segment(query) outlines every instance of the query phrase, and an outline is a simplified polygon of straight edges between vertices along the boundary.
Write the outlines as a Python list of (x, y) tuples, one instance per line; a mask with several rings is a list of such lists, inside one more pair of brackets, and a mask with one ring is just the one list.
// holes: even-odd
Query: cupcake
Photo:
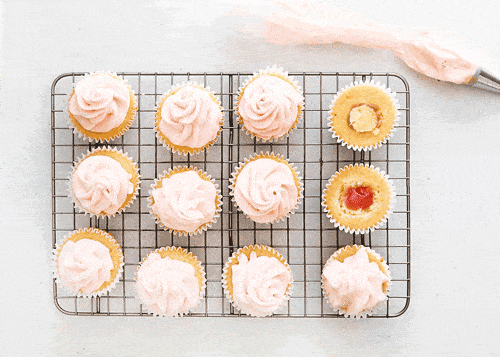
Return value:
[(270, 247), (262, 245), (254, 245), (241, 248), (230, 257), (223, 270), (222, 281), (226, 297), (232, 302), (233, 306), (245, 314), (258, 317), (268, 316), (276, 312), (285, 301), (289, 299), (292, 286), (292, 277), (291, 270), (284, 257), (279, 253)]
[(302, 183), (299, 174), (291, 164), (280, 155), (259, 153), (252, 156), (243, 163), (240, 164), (232, 174), (229, 189), (237, 208), (254, 221), (258, 223), (272, 223), (289, 217), (298, 206), (302, 197)]
[(221, 210), (222, 203), (220, 193), (213, 179), (207, 174), (197, 169), (187, 166), (180, 168), (174, 168), (164, 172), (152, 185), (149, 198), (150, 213), (154, 216), (157, 224), (164, 227), (164, 229), (182, 235), (195, 235), (206, 230), (215, 222)]
[(322, 197), (322, 205), (327, 215), (335, 226), (349, 233), (367, 233), (382, 225), (387, 219), (395, 202), (395, 197), (394, 188), (388, 176), (378, 168), (371, 166), (359, 164), (347, 166), (337, 172), (330, 178)]
[(110, 147), (97, 148), (82, 157), (74, 166), (69, 182), (69, 192), (74, 204), (79, 210), (91, 215), (100, 216), (112, 216), (123, 211), (133, 202), (137, 195), (140, 181), (137, 167), (133, 160), (120, 150)]
[(164, 316), (166, 317), (182, 315), (187, 313), (195, 307), (204, 295), (206, 278), (204, 270), (199, 260), (193, 254), (182, 248), (174, 247), (164, 247), (151, 252), (143, 261), (139, 266), (136, 275), (136, 289), (137, 295), (141, 303), (145, 305), (148, 311), (156, 316)]
[(70, 120), (77, 133), (90, 141), (108, 142), (124, 134), (130, 127), (136, 115), (137, 107), (136, 97), (128, 84), (114, 73), (105, 72), (107, 73), (92, 73), (85, 75), (83, 79), (77, 83), (74, 90), (70, 96), (69, 103), (69, 114)]
[(331, 256), (325, 265), (322, 274), (322, 288), (325, 297), (335, 311), (348, 317), (365, 317), (372, 314), (374, 308), (381, 302), (387, 299), (387, 295), (391, 278), (388, 266), (380, 255), (369, 248), (358, 245), (351, 245), (340, 249)]
[(265, 70), (261, 70), (245, 81), (244, 85), (240, 88), (238, 98), (237, 111), (239, 118), (239, 122), (243, 129), (258, 139), (265, 141), (277, 140), (289, 134), (295, 128), (299, 121), (304, 104), (304, 98), (298, 84), (281, 69), (275, 67), (269, 68)]
[(62, 244), (58, 245), (53, 253), (53, 259), (55, 267), (55, 272), (56, 281), (76, 295), (87, 297), (101, 296), (112, 290), (122, 273), (124, 263), (122, 250), (119, 244), (113, 236), (102, 230), (95, 228), (84, 228), (73, 232), (66, 236)]
[(393, 128), (399, 118), (399, 106), (394, 93), (383, 85), (372, 81), (355, 82), (340, 91), (334, 98), (330, 110), (329, 126), (334, 138), (351, 149), (367, 151), (378, 147), (385, 143), (392, 134)]
[(161, 99), (156, 109), (155, 128), (156, 135), (162, 144), (175, 152), (182, 153), (185, 155), (199, 153), (214, 143), (217, 139), (222, 128), (223, 120), (223, 116), (221, 104), (210, 89), (196, 83), (191, 83), (187, 84), (183, 84), (172, 87)]

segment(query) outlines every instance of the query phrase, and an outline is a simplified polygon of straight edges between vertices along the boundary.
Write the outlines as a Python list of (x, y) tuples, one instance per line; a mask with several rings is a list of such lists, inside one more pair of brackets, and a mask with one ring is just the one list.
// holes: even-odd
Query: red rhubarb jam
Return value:
[(373, 203), (373, 192), (370, 187), (362, 186), (352, 187), (348, 188), (343, 197), (347, 208), (353, 210), (357, 210), (361, 209), (365, 210), (369, 208)]

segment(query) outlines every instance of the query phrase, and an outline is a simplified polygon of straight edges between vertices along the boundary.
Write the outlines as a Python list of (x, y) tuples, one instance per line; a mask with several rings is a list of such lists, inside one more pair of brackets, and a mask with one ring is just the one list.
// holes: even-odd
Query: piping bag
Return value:
[(253, 15), (261, 18), (263, 26), (258, 33), (271, 43), (281, 45), (322, 44), (340, 43), (371, 48), (392, 50), (407, 66), (427, 76), (438, 80), (471, 86), (495, 92), (500, 94), (500, 79), (452, 50), (447, 48), (430, 37), (428, 33), (413, 34), (404, 31), (400, 28), (372, 22), (361, 15), (333, 8), (323, 3), (276, 1), (267, 3), (257, 3), (253, 5), (239, 6), (227, 15)]

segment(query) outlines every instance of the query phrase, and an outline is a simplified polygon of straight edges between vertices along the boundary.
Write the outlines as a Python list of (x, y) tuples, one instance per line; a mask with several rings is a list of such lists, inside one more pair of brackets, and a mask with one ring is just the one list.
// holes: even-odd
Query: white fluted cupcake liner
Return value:
[[(91, 72), (84, 75), (83, 78), (94, 75), (105, 74), (122, 81), (128, 89), (130, 94), (130, 102), (127, 114), (131, 118), (127, 121), (126, 125), (119, 129), (116, 133), (108, 134), (116, 130), (116, 128), (104, 133), (87, 130), (82, 127), (82, 129), (89, 133), (88, 135), (81, 131), (72, 121), (73, 120), (77, 121), (68, 109), (68, 113), (70, 117), (69, 128), (73, 130), (74, 134), (77, 134), (79, 138), (90, 142), (94, 141), (97, 143), (108, 143), (122, 136), (131, 126), (136, 117), (138, 108), (137, 99), (134, 91), (128, 83), (126, 79), (120, 78), (115, 72), (107, 71), (99, 71), (95, 72)], [(73, 90), (68, 101), (68, 104), (74, 94), (74, 90)]]
[[(78, 297), (90, 298), (92, 297), (103, 296), (114, 289), (123, 272), (124, 258), (122, 249), (117, 240), (110, 234), (98, 228), (83, 228), (72, 232), (65, 236), (64, 239), (61, 243), (56, 243), (56, 247), (52, 252), (52, 261), (53, 275), (58, 285), (63, 287)], [(79, 234), (85, 233), (88, 232), (94, 234), (99, 234), (110, 242), (109, 243), (119, 254), (120, 260), (118, 266), (113, 268), (117, 270), (115, 278), (104, 288), (91, 293), (84, 293), (80, 291), (75, 291), (64, 283), (64, 281), (59, 274), (58, 265), (58, 257), (61, 250), (65, 243), (73, 236)]]
[(224, 291), (226, 297), (234, 307), (242, 313), (255, 317), (263, 317), (270, 316), (275, 312), (272, 312), (264, 316), (259, 315), (255, 315), (250, 311), (246, 311), (242, 310), (237, 301), (234, 300), (232, 294), (229, 290), (228, 283), (228, 271), (230, 266), (239, 264), (238, 263), (237, 257), (247, 251), (250, 253), (254, 251), (257, 253), (257, 257), (262, 256), (257, 251), (266, 251), (270, 252), (269, 256), (274, 256), (289, 270), (291, 278), (283, 301), (276, 310), (277, 312), (290, 298), (293, 287), (293, 276), (289, 265), (284, 257), (276, 250), (268, 246), (260, 244), (253, 245), (247, 246), (237, 249), (231, 256), (226, 262), (223, 269), (222, 278), (222, 283)]
[[(221, 192), (214, 180), (208, 173), (194, 167), (182, 166), (184, 167), (176, 167), (170, 168), (162, 173), (159, 177), (155, 179), (148, 193), (148, 205), (150, 213), (154, 218), (157, 225), (170, 232), (182, 236), (188, 236), (200, 234), (204, 231), (206, 231), (216, 222), (222, 211), (222, 199)], [(153, 209), (153, 201), (152, 192), (163, 179), (171, 176), (177, 173), (185, 172), (186, 171), (195, 171), (202, 179), (206, 179), (214, 185), (217, 193), (217, 198), (216, 211), (211, 221), (205, 223), (193, 232), (188, 232), (182, 231), (166, 226), (154, 212)]]
[(294, 208), (286, 215), (278, 218), (273, 221), (261, 224), (277, 223), (285, 220), (295, 213), (302, 201), (303, 197), (303, 185), (300, 175), (299, 177), (300, 172), (296, 170), (296, 169), (293, 165), (289, 163), (289, 160), (278, 154), (271, 153), (267, 152), (265, 154), (262, 152), (259, 154), (256, 153), (249, 157), (250, 158), (245, 158), (243, 163), (240, 162), (239, 164), (231, 174), (231, 178), (229, 180), (230, 186), (229, 184), (228, 188), (232, 197), (231, 200), (235, 205), (237, 209), (250, 219), (251, 219), (238, 205), (234, 197), (234, 192), (237, 179), (239, 174), (245, 165), (251, 162), (256, 160), (265, 158), (274, 160), (281, 163), (285, 164), (289, 167), (292, 172), (298, 192), (297, 202)]
[[(330, 178), (324, 190), (323, 191), (321, 204), (325, 213), (326, 213), (328, 217), (335, 227), (346, 232), (347, 233), (366, 234), (380, 227), (387, 222), (388, 217), (392, 214), (392, 210), (396, 201), (396, 196), (395, 189), (389, 176), (379, 168), (372, 165), (364, 164), (358, 164), (352, 165), (352, 164), (341, 169)], [(380, 218), (380, 220), (371, 226), (363, 229), (354, 229), (345, 225), (344, 225), (333, 217), (326, 202), (326, 194), (329, 187), (338, 174), (342, 171), (361, 166), (363, 166), (377, 172), (387, 185), (389, 189), (390, 201), (388, 209), (384, 216)]]
[[(155, 109), (156, 110), (154, 131), (157, 138), (163, 145), (174, 153), (181, 154), (185, 156), (189, 155), (198, 154), (203, 151), (208, 149), (211, 146), (216, 143), (220, 136), (222, 130), (224, 119), (224, 112), (220, 100), (216, 97), (214, 92), (210, 90), (209, 86), (206, 87), (196, 82), (182, 82), (182, 83), (172, 86), (170, 90), (163, 94), (158, 103)], [(222, 116), (219, 125), (219, 129), (215, 138), (203, 146), (198, 148), (193, 148), (174, 144), (159, 130), (159, 123), (161, 119), (161, 109), (167, 97), (174, 95), (177, 91), (186, 86), (192, 86), (208, 93), (213, 101), (218, 105)]]
[[(198, 279), (200, 286), (200, 291), (198, 303), (196, 306), (194, 306), (187, 311), (180, 311), (174, 315), (160, 314), (157, 312), (150, 309), (147, 304), (142, 303), (140, 298), (139, 294), (136, 288), (134, 289), (137, 300), (143, 304), (147, 312), (151, 314), (156, 317), (163, 317), (167, 318), (172, 317), (182, 317), (186, 314), (195, 309), (196, 307), (203, 298), (205, 294), (206, 286), (206, 274), (200, 261), (195, 255), (182, 247), (169, 246), (159, 248), (149, 253), (140, 263), (135, 274), (134, 281), (137, 282), (138, 277), (138, 273), (142, 265), (148, 258), (152, 253), (157, 253), (161, 255), (165, 252), (170, 252), (174, 254), (164, 254), (174, 260), (176, 255), (186, 256), (186, 260), (192, 260), (193, 264), (189, 262), (191, 265), (201, 273), (201, 279), (202, 280)], [(186, 262), (188, 262), (180, 259), (175, 259)]]
[[(303, 91), (296, 80), (291, 76), (289, 76), (287, 71), (283, 71), (283, 69), (274, 65), (273, 66), (269, 66), (264, 70), (260, 70), (245, 80), (243, 84), (239, 87), (237, 100), (236, 101), (235, 112), (237, 115), (239, 123), (244, 131), (253, 138), (255, 138), (264, 142), (276, 142), (283, 138), (289, 137), (293, 130), (297, 127), (304, 108), (304, 100)], [(245, 87), (261, 75), (272, 75), (284, 80), (293, 86), (302, 97), (302, 101), (300, 104), (296, 120), (286, 133), (277, 137), (273, 137), (269, 139), (263, 138), (247, 129), (244, 125), (243, 119), (240, 115), (238, 110), (239, 104), (244, 92)]]
[[(74, 207), (80, 211), (78, 212), (87, 214), (91, 217), (95, 216), (98, 217), (113, 217), (117, 214), (121, 213), (131, 205), (135, 200), (137, 198), (141, 181), (138, 167), (135, 161), (125, 152), (115, 147), (107, 146), (95, 148), (91, 151), (88, 150), (86, 154), (82, 154), (82, 156), (78, 158), (76, 163), (72, 167), (72, 171), (68, 178), (68, 196), (71, 200)], [(102, 214), (102, 212), (98, 214), (92, 213), (85, 210), (81, 205), (73, 193), (72, 184), (72, 178), (78, 165), (85, 159), (91, 155), (101, 152), (105, 152), (107, 151), (111, 151), (121, 155), (127, 159), (131, 164), (135, 170), (137, 175), (137, 181), (134, 185), (134, 191), (131, 197), (125, 205), (112, 214)]]
[[(369, 151), (377, 148), (386, 143), (388, 139), (394, 135), (394, 127), (397, 125), (400, 118), (400, 110), (399, 102), (394, 92), (381, 83), (375, 83), (374, 80), (367, 80), (365, 81), (356, 81), (341, 89), (334, 97), (331, 106), (330, 104), (329, 119), (329, 130), (334, 138), (343, 146), (356, 151)], [(333, 109), (338, 99), (345, 91), (359, 85), (364, 85), (376, 88), (388, 95), (391, 99), (395, 109), (395, 116), (394, 123), (389, 133), (380, 141), (369, 146), (359, 146), (348, 142), (341, 138), (334, 128), (331, 121), (333, 114)]]
[[(327, 283), (322, 271), (321, 277), (322, 286), (321, 286), (324, 299), (325, 299), (332, 308), (334, 312), (338, 314), (343, 315), (347, 318), (365, 318), (372, 315), (378, 311), (383, 307), (383, 302), (387, 300), (391, 285), (392, 284), (390, 271), (388, 266), (384, 259), (376, 252), (370, 248), (360, 245), (355, 244), (351, 246), (357, 247), (357, 250), (362, 249), (366, 249), (367, 253), (373, 255), (376, 259), (380, 261), (385, 271), (381, 271), (387, 276), (388, 280), (384, 294), (385, 294), (385, 299), (381, 301), (371, 309), (365, 310), (360, 313), (356, 315), (348, 314), (345, 310), (333, 306), (328, 295), (326, 284)], [(323, 267), (323, 271), (326, 266), (334, 260), (341, 252), (345, 251), (348, 246), (341, 248), (334, 253), (327, 261)]]

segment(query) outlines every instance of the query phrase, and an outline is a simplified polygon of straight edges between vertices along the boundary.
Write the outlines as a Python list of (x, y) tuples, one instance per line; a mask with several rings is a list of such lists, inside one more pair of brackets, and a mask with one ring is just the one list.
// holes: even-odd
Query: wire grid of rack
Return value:
[[(250, 73), (122, 73), (116, 73), (127, 80), (137, 95), (138, 111), (132, 127), (121, 137), (109, 143), (127, 153), (138, 162), (142, 183), (138, 199), (122, 214), (109, 218), (92, 218), (75, 210), (68, 197), (67, 184), (73, 162), (93, 148), (103, 144), (90, 143), (78, 137), (68, 125), (68, 100), (75, 83), (84, 73), (64, 73), (54, 80), (51, 92), (52, 146), (53, 248), (71, 231), (86, 227), (98, 227), (112, 234), (122, 246), (125, 260), (124, 273), (115, 289), (104, 296), (93, 298), (75, 297), (53, 281), (53, 296), (57, 308), (65, 314), (91, 316), (150, 316), (135, 296), (134, 279), (138, 264), (150, 251), (162, 246), (182, 246), (200, 258), (207, 275), (207, 285), (204, 299), (188, 316), (246, 316), (233, 309), (223, 292), (221, 277), (223, 265), (234, 251), (243, 246), (256, 243), (272, 246), (288, 260), (294, 279), (291, 299), (272, 317), (339, 317), (322, 297), (321, 284), (321, 270), (328, 257), (341, 247), (350, 244), (362, 244), (376, 250), (387, 262), (391, 270), (392, 284), (388, 300), (379, 306), (372, 318), (398, 317), (408, 309), (410, 298), (410, 93), (407, 81), (399, 75), (390, 73), (366, 73), (310, 72), (290, 73), (303, 89), (305, 104), (300, 124), (289, 136), (276, 142), (264, 143), (254, 140), (240, 128), (235, 111), (238, 90)], [(304, 198), (298, 210), (288, 219), (271, 225), (256, 224), (236, 209), (229, 195), (228, 186), (231, 173), (244, 158), (261, 151), (283, 154), (300, 171), (304, 185)], [(223, 193), (223, 210), (218, 220), (207, 232), (190, 238), (171, 234), (157, 227), (148, 210), (147, 199), (151, 184), (165, 169), (181, 165), (190, 165), (206, 171), (215, 179)], [(397, 202), (387, 224), (368, 234), (348, 234), (335, 228), (321, 208), (321, 194), (329, 179), (337, 170), (352, 163), (369, 163), (387, 172), (395, 185)], [(185, 81), (194, 81), (210, 87), (221, 101), (224, 114), (223, 129), (216, 144), (199, 154), (185, 156), (174, 154), (159, 143), (153, 131), (156, 103), (171, 86)], [(395, 93), (400, 105), (401, 118), (395, 127), (393, 137), (383, 146), (369, 152), (355, 152), (337, 143), (328, 130), (329, 105), (337, 92), (351, 82), (368, 79), (385, 84)]]

